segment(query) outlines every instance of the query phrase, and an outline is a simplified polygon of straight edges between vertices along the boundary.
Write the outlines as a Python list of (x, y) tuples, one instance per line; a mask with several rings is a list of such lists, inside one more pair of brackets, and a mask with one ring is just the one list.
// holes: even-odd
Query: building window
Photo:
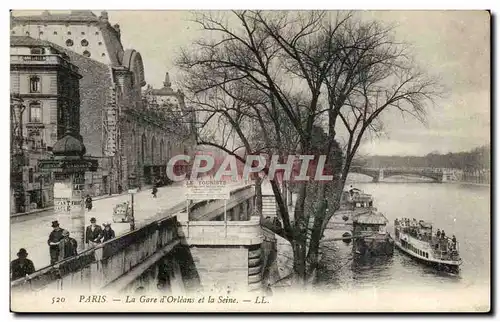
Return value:
[(99, 32), (97, 31), (96, 30), (95, 35), (99, 35)]
[(43, 55), (44, 53), (44, 49), (42, 48), (31, 48), (30, 52), (32, 56), (33, 55)]
[(29, 168), (28, 175), (28, 179), (29, 183), (33, 183), (34, 175), (34, 173), (33, 168)]
[(85, 35), (85, 31), (84, 33), (82, 30), (81, 35)]
[(43, 35), (43, 31), (40, 31), (39, 34), (42, 35)]
[(71, 39), (67, 39), (69, 40), (66, 40), (66, 45), (69, 46), (73, 46), (74, 43), (73, 42)]
[(102, 42), (98, 42), (98, 45), (102, 45)]
[(69, 31), (68, 30), (67, 35), (71, 35), (71, 31)]
[(102, 53), (103, 58), (105, 55), (105, 53)]
[(36, 76), (31, 76), (30, 79), (30, 92), (33, 93), (39, 93), (40, 91), (40, 77)]
[(83, 53), (84, 56), (86, 57), (90, 57), (91, 55), (89, 51), (85, 50)]
[(89, 43), (88, 42), (86, 39), (84, 39), (81, 41), (81, 45), (85, 47), (88, 46)]
[(28, 30), (26, 33), (26, 36), (30, 36), (30, 32)]
[(12, 31), (12, 34), (15, 34), (15, 31)]
[(57, 31), (54, 31), (53, 34), (56, 35), (58, 34)]
[(31, 102), (29, 106), (30, 118), (30, 122), (35, 123), (41, 123), (42, 117), (42, 111), (41, 106), (39, 102)]

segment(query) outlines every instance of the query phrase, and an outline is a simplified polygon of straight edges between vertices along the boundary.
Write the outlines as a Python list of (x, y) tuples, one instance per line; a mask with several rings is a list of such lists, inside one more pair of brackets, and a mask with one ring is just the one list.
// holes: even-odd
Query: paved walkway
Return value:
[[(15, 218), (11, 218), (11, 235), (10, 250), (11, 260), (17, 258), (16, 254), (20, 248), (26, 248), (29, 254), (28, 258), (32, 260), (37, 270), (49, 265), (50, 261), (49, 250), (47, 243), (48, 236), (52, 230), (51, 223), (54, 220), (58, 220), (62, 228), (70, 230), (71, 222), (69, 216), (56, 216), (52, 211), (52, 215), (36, 216), (28, 220), (16, 222)], [(169, 209), (182, 202), (185, 201), (185, 189), (183, 183), (178, 183), (170, 186), (158, 188), (157, 198), (152, 198), (151, 189), (143, 190), (137, 193), (134, 198), (134, 212), (136, 223), (136, 227), (140, 227), (141, 223), (154, 216), (162, 209)], [(85, 212), (85, 222), (88, 226), (91, 217), (97, 218), (97, 224), (101, 224), (106, 221), (112, 223), (112, 227), (117, 236), (129, 231), (130, 227), (130, 223), (113, 223), (112, 220), (113, 209), (116, 204), (130, 200), (130, 195), (119, 195), (114, 197), (93, 201), (93, 210)], [(233, 189), (242, 186), (242, 183), (234, 183), (230, 185)]]

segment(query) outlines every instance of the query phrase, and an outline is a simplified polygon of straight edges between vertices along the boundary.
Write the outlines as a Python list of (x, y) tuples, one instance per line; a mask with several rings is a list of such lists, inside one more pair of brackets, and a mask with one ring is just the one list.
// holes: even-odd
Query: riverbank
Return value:
[(482, 183), (478, 183), (462, 181), (447, 181), (443, 183), (457, 184), (466, 185), (470, 185), (486, 187), (490, 187), (492, 185), (490, 184)]

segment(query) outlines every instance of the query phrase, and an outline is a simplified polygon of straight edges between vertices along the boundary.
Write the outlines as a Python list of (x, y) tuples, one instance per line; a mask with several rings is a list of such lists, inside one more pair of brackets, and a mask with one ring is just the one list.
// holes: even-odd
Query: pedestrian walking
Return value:
[(55, 264), (59, 259), (60, 250), (59, 245), (60, 241), (63, 239), (62, 230), (59, 225), (58, 221), (52, 221), (52, 226), (53, 230), (50, 234), (48, 240), (49, 249), (50, 253), (51, 265)]
[(115, 233), (113, 229), (112, 231), (111, 224), (107, 222), (102, 224), (104, 228), (102, 231), (101, 238), (102, 238), (102, 242), (105, 242), (111, 239), (115, 238)]
[(77, 241), (73, 238), (70, 237), (70, 235), (69, 231), (65, 230), (62, 231), (63, 239), (61, 240), (60, 247), (60, 260), (62, 260), (77, 255)]
[(11, 280), (15, 280), (26, 276), (35, 272), (35, 268), (33, 262), (27, 258), (28, 254), (25, 248), (21, 248), (17, 254), (18, 258), (11, 262), (10, 267)]
[(158, 190), (156, 186), (154, 186), (152, 190), (152, 194), (154, 198), (157, 198), (157, 194)]
[(85, 205), (89, 212), (91, 210), (93, 206), (92, 201), (93, 201), (91, 197), (89, 196), (91, 195), (87, 195), (85, 201)]
[(91, 248), (95, 247), (100, 241), (101, 236), (102, 232), (102, 228), (96, 224), (96, 218), (92, 217), (90, 220), (91, 225), (86, 227), (85, 243)]

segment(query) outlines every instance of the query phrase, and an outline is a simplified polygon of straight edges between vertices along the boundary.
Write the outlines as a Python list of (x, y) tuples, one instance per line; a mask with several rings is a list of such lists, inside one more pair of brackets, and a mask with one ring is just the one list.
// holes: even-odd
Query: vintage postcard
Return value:
[(491, 281), (490, 11), (280, 11), (252, 10), (224, 11), (112, 10), (36, 11), (12, 10), (10, 20), (10, 300), (12, 312), (490, 312)]

